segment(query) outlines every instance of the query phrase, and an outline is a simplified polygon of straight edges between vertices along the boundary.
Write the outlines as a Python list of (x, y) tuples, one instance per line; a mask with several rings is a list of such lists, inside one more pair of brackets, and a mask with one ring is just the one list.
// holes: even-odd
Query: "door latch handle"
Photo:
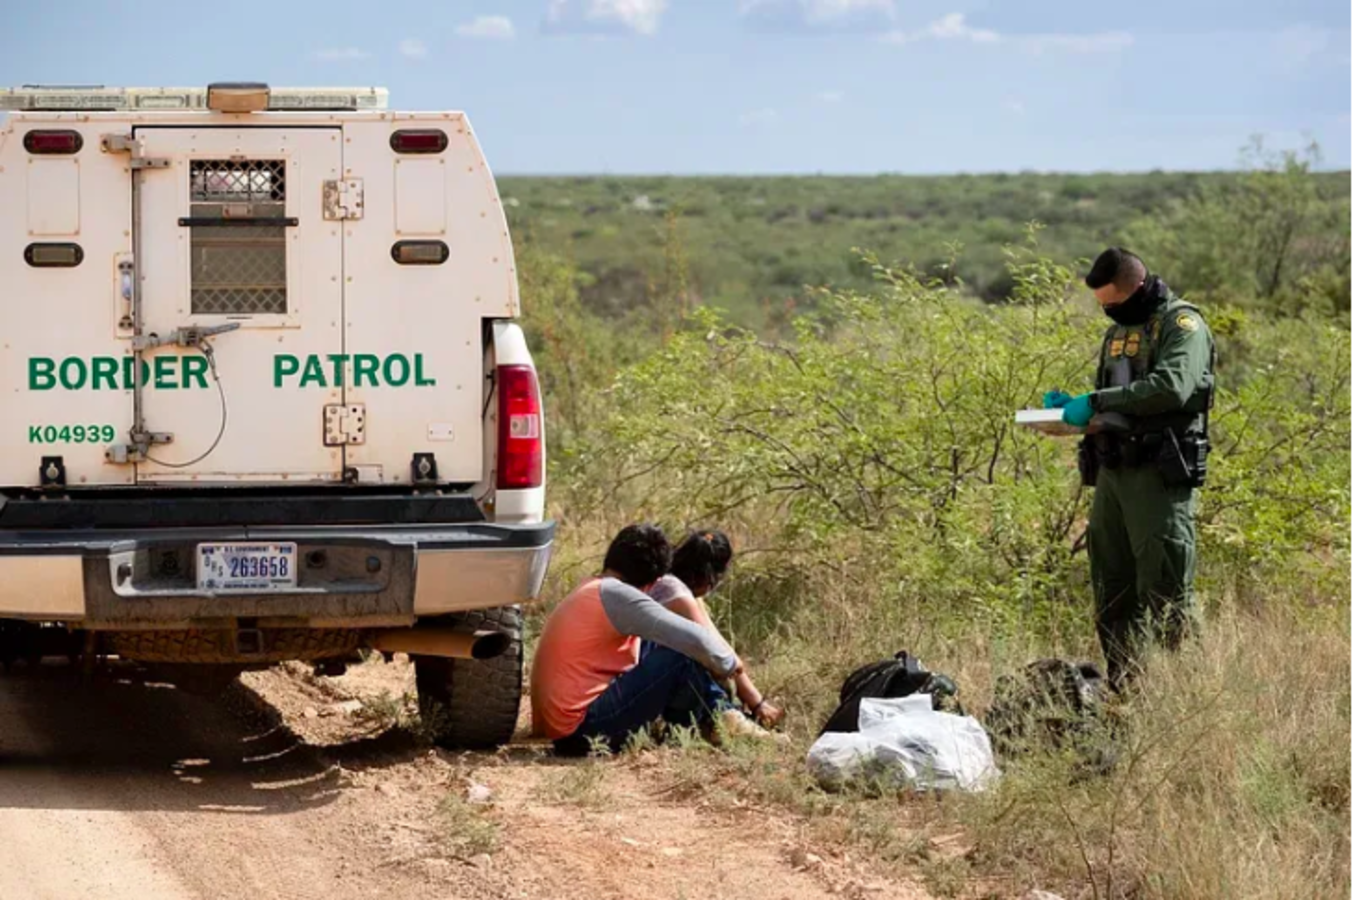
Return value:
[(134, 289), (135, 269), (134, 260), (125, 258), (118, 262), (119, 282), (119, 294), (125, 305), (123, 313), (119, 320), (119, 328), (129, 330), (134, 327), (132, 309), (135, 293)]
[(152, 334), (133, 337), (133, 349), (144, 350), (162, 346), (201, 347), (205, 338), (240, 329), (240, 323), (235, 322), (209, 326), (198, 326), (180, 327), (165, 335)]

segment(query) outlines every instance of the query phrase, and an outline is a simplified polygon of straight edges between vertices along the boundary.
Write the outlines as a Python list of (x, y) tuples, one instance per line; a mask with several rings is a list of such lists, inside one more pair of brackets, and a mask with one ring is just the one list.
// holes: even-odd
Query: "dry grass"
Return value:
[[(787, 809), (805, 817), (814, 841), (845, 844), (901, 871), (920, 873), (939, 896), (1016, 897), (1034, 886), (1097, 900), (1287, 900), (1349, 896), (1350, 639), (1345, 616), (1333, 610), (1306, 614), (1227, 614), (1212, 618), (1201, 640), (1176, 654), (1155, 657), (1127, 714), (1119, 766), (1108, 776), (1086, 779), (1074, 759), (1045, 754), (1005, 763), (1000, 787), (984, 795), (924, 797), (861, 791), (829, 796), (812, 785), (800, 760), (835, 695), (834, 669), (853, 653), (849, 645), (792, 641), (781, 645), (779, 662), (760, 668), (770, 690), (787, 698), (793, 714), (794, 747), (783, 749), (756, 742), (735, 742), (721, 752), (696, 744), (657, 751), (673, 796), (716, 804), (748, 801)], [(993, 673), (1006, 670), (1009, 660), (1067, 651), (1065, 647), (991, 640), (974, 633), (968, 642), (955, 637), (916, 652), (960, 681), (972, 711), (981, 714)]]
[(438, 831), (437, 838), (443, 852), (450, 857), (467, 860), (480, 854), (491, 853), (498, 848), (499, 837), (497, 825), (486, 816), (483, 808), (470, 803), (454, 791), (444, 797), (437, 810)]
[(569, 805), (585, 808), (595, 808), (605, 806), (611, 799), (611, 792), (606, 782), (606, 769), (596, 757), (590, 757), (571, 764), (562, 766), (548, 773), (543, 777), (540, 788), (541, 799), (550, 804)]
[[(743, 557), (714, 611), (751, 663), (759, 686), (786, 705), (792, 748), (740, 742), (715, 751), (697, 742), (642, 752), (648, 766), (656, 761), (674, 799), (767, 805), (803, 816), (809, 842), (847, 845), (911, 876), (919, 872), (936, 896), (1017, 898), (1035, 886), (1085, 900), (1302, 900), (1350, 895), (1350, 759), (1349, 584), (1341, 550), (1328, 553), (1300, 555), (1282, 572), (1244, 573), (1218, 560), (1199, 587), (1211, 605), (1202, 636), (1182, 651), (1153, 658), (1128, 709), (1119, 765), (1110, 775), (1087, 779), (1074, 760), (1045, 754), (1002, 763), (1004, 775), (997, 789), (982, 795), (923, 797), (869, 793), (824, 794), (807, 777), (802, 757), (833, 706), (841, 680), (854, 667), (904, 648), (960, 684), (962, 702), (980, 718), (989, 704), (996, 678), (1038, 657), (1098, 660), (1088, 606), (1039, 608), (1031, 619), (938, 607), (922, 590), (909, 602), (879, 583), (874, 572), (791, 569), (793, 557)], [(547, 596), (559, 597), (595, 565), (615, 522), (572, 522)], [(738, 534), (737, 546), (758, 546), (755, 534)]]
[(1119, 767), (1109, 777), (1078, 782), (1069, 760), (1041, 758), (1009, 766), (1000, 790), (985, 798), (961, 798), (951, 808), (977, 847), (973, 865), (1027, 884), (1041, 880), (1090, 889), (1090, 896), (1207, 900), (1240, 897), (1268, 900), (1344, 896), (1349, 893), (1349, 724), (1348, 631), (1334, 615), (1313, 623), (1290, 615), (1250, 616), (1226, 615), (1212, 621), (1203, 640), (1176, 655), (1155, 657), (1126, 718), (1129, 724)]

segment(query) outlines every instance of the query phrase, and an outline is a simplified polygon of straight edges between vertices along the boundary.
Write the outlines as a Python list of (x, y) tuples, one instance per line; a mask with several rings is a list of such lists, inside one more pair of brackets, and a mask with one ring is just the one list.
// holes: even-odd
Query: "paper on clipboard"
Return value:
[(1062, 420), (1062, 409), (1030, 409), (1018, 410), (1015, 414), (1015, 423), (1049, 435), (1062, 436), (1084, 434), (1085, 428), (1068, 424)]

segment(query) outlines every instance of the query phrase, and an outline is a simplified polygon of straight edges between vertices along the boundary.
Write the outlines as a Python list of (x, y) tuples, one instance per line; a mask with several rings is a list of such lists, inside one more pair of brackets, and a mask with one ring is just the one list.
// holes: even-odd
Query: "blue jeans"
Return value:
[(715, 711), (731, 707), (728, 695), (702, 664), (674, 650), (646, 641), (641, 645), (639, 662), (631, 669), (616, 677), (602, 694), (589, 705), (584, 721), (572, 735), (555, 741), (556, 752), (565, 755), (586, 755), (593, 739), (603, 740), (617, 752), (632, 733), (642, 730), (660, 717), (670, 725), (687, 727), (708, 722)]

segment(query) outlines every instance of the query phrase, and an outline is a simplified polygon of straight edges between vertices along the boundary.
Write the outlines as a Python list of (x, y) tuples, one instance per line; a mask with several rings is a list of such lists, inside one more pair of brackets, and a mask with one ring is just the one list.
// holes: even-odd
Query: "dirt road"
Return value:
[(916, 887), (875, 878), (855, 864), (805, 855), (795, 822), (762, 811), (716, 812), (671, 800), (640, 766), (607, 763), (584, 770), (527, 742), (494, 754), (454, 755), (431, 750), (388, 720), (410, 680), (409, 666), (375, 662), (339, 679), (313, 680), (297, 669), (249, 674), (221, 700), (205, 700), (116, 671), (80, 685), (66, 667), (21, 668), (0, 679), (0, 893), (2, 900), (130, 900), (402, 898), (714, 898), (925, 897)]

